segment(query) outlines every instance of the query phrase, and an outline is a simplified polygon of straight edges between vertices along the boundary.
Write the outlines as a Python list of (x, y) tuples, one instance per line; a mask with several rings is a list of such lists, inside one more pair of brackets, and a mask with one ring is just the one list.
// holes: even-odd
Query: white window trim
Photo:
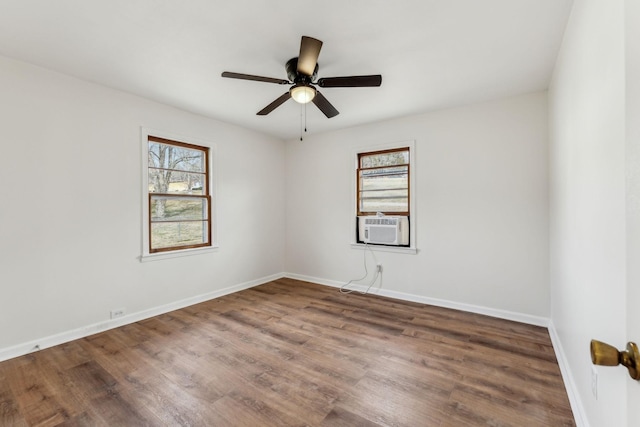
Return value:
[[(369, 145), (357, 148), (352, 153), (354, 161), (352, 171), (351, 199), (353, 203), (350, 216), (351, 220), (350, 234), (351, 236), (351, 247), (354, 249), (371, 249), (375, 251), (411, 254), (417, 254), (416, 229), (416, 217), (415, 194), (416, 183), (415, 176), (415, 140), (408, 140), (399, 142), (377, 145)], [(376, 245), (366, 245), (362, 243), (357, 243), (356, 236), (356, 227), (355, 214), (357, 211), (357, 199), (356, 195), (357, 187), (357, 182), (356, 171), (358, 167), (358, 153), (379, 151), (402, 148), (409, 147), (410, 159), (409, 177), (410, 199), (409, 211), (410, 215), (410, 247), (399, 247)]]
[[(205, 140), (173, 134), (167, 132), (141, 127), (141, 143), (142, 161), (141, 165), (142, 175), (142, 237), (140, 262), (154, 261), (159, 260), (193, 255), (217, 251), (218, 247), (217, 218), (217, 201), (216, 197), (217, 193), (217, 148), (216, 144)], [(165, 252), (150, 253), (149, 248), (149, 232), (148, 179), (148, 136), (157, 137), (184, 143), (197, 145), (209, 148), (209, 154), (208, 158), (209, 164), (209, 184), (211, 203), (211, 246), (199, 248), (182, 249)]]

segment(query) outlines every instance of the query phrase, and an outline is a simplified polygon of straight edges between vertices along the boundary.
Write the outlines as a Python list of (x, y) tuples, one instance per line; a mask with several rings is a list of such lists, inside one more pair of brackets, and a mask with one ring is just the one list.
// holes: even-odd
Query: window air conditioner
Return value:
[(401, 246), (405, 246), (409, 244), (409, 221), (407, 216), (360, 216), (358, 219), (358, 227), (359, 241), (367, 243)]

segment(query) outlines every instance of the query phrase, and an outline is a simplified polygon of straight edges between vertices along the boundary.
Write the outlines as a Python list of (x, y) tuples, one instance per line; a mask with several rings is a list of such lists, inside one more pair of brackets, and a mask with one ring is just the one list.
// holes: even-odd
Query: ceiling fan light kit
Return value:
[(271, 83), (283, 85), (293, 85), (289, 90), (257, 113), (257, 115), (266, 115), (291, 98), (301, 104), (312, 102), (323, 112), (327, 118), (332, 118), (339, 114), (338, 110), (316, 89), (316, 85), (324, 88), (347, 87), (377, 87), (381, 85), (382, 75), (371, 75), (323, 78), (316, 80), (319, 67), (317, 62), (323, 42), (308, 36), (302, 36), (299, 57), (290, 59), (284, 66), (289, 80), (223, 71), (222, 77)]
[(297, 102), (301, 104), (305, 104), (312, 101), (315, 97), (317, 91), (314, 87), (305, 85), (294, 85), (290, 90), (290, 94), (293, 99)]

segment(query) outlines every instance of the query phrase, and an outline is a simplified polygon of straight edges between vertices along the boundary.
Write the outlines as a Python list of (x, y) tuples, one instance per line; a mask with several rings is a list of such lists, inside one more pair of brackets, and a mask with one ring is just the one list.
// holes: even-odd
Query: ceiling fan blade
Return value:
[(382, 75), (366, 75), (362, 76), (333, 77), (317, 79), (317, 86), (330, 88), (335, 87), (377, 87), (381, 85), (382, 79)]
[(307, 76), (313, 76), (315, 69), (322, 45), (322, 41), (306, 36), (302, 36), (299, 55), (297, 65), (297, 70), (298, 72)]
[(226, 71), (222, 73), (222, 77), (238, 79), (257, 81), (270, 83), (283, 84), (281, 85), (288, 84), (292, 84), (288, 80), (265, 77), (239, 73), (229, 72)]
[(325, 115), (328, 119), (334, 117), (339, 114), (338, 110), (318, 91), (317, 91), (315, 96), (312, 101)]
[(288, 91), (275, 100), (257, 113), (257, 115), (266, 115), (268, 114), (288, 100), (288, 99), (292, 97)]

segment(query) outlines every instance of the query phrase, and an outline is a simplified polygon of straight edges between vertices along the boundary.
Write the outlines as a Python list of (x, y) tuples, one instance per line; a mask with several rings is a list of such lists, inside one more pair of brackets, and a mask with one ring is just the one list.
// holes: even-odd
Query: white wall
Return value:
[[(640, 2), (633, 0), (625, 0), (625, 37), (626, 83), (626, 133), (627, 207), (627, 333), (627, 340), (636, 342), (640, 342), (640, 322), (635, 314), (640, 304), (640, 248), (640, 119), (640, 63), (640, 6)], [(628, 420), (637, 422), (637, 406), (640, 401), (640, 382), (627, 379), (627, 413)]]
[[(0, 58), (0, 342), (0, 351), (29, 342), (106, 321), (111, 309), (125, 307), (128, 313), (136, 313), (265, 278), (283, 271), (284, 247), (284, 143), (256, 133), (6, 58)], [(143, 263), (138, 260), (141, 250), (141, 126), (217, 143), (218, 213), (219, 250), (207, 254)]]
[(589, 353), (589, 343), (592, 337), (623, 348), (626, 342), (626, 311), (625, 218), (625, 109), (624, 0), (576, 0), (565, 34), (549, 93), (550, 105), (550, 212), (552, 319), (573, 382), (567, 385), (576, 392), (586, 414), (585, 426), (627, 426), (626, 401), (623, 397), (627, 379), (626, 370), (599, 367), (599, 395), (597, 401), (591, 394), (591, 363)]
[(424, 297), (543, 318), (549, 315), (548, 258), (548, 193), (547, 168), (548, 146), (546, 93), (536, 93), (483, 104), (425, 114), (363, 126), (288, 142), (286, 147), (287, 187), (287, 221), (286, 270), (298, 276), (324, 280), (328, 283), (344, 282), (363, 275), (363, 251), (351, 248), (350, 228), (355, 214), (353, 198), (354, 149), (415, 139), (416, 205), (417, 255), (377, 252), (377, 260), (384, 265), (383, 289), (419, 297)]

